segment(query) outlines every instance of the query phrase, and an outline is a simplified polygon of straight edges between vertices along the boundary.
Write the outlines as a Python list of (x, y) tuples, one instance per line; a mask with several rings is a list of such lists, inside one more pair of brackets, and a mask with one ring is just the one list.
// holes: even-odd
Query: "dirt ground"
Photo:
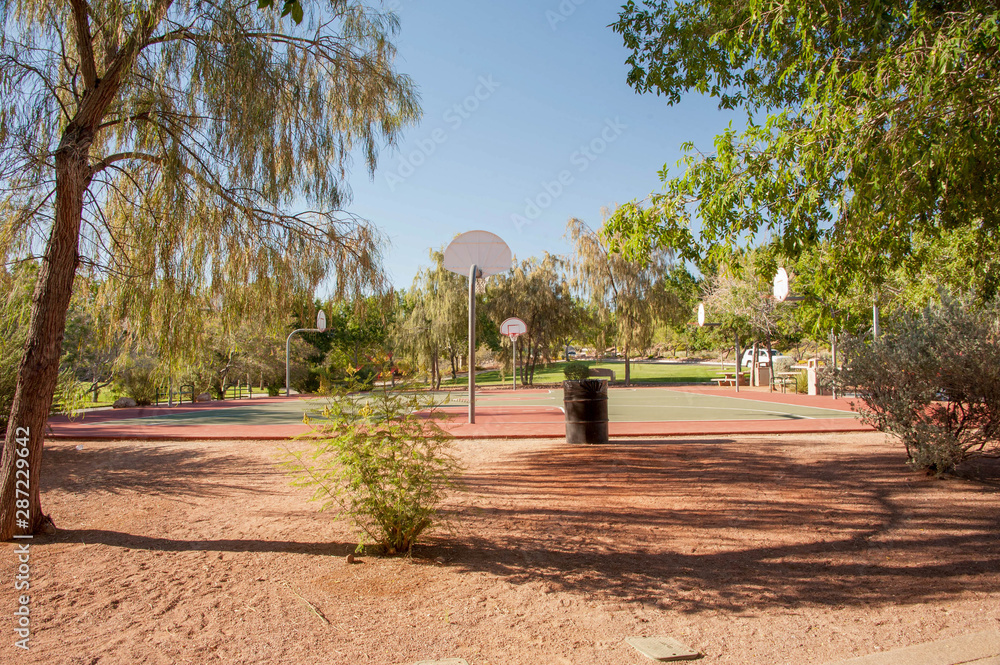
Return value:
[(13, 646), (14, 544), (0, 546), (4, 595), (0, 662), (85, 664), (182, 663), (402, 663), (461, 656), (474, 665), (638, 664), (649, 661), (622, 641), (627, 636), (670, 635), (705, 654), (705, 663), (818, 663), (1000, 627), (1000, 466), (995, 459), (980, 464), (977, 480), (934, 480), (906, 468), (900, 447), (871, 432), (850, 434), (716, 437), (623, 441), (604, 446), (570, 446), (560, 441), (458, 441), (456, 447), (466, 467), (466, 491), (448, 500), (451, 528), (435, 531), (410, 558), (365, 557), (353, 565), (344, 559), (356, 541), (349, 525), (324, 512), (275, 465), (284, 455), (276, 442), (54, 442), (45, 446), (43, 504), (60, 529), (55, 536), (36, 538), (31, 546), (31, 649), (27, 654)]

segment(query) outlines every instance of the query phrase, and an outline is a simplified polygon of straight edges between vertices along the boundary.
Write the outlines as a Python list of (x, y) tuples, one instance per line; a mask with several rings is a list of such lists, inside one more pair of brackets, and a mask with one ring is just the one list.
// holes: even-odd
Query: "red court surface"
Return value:
[[(738, 395), (733, 389), (710, 386), (682, 386), (667, 388), (612, 388), (610, 392), (611, 415), (608, 433), (613, 437), (649, 437), (707, 434), (840, 432), (870, 430), (851, 415), (849, 401), (822, 396), (770, 393), (765, 390), (742, 388)], [(48, 438), (63, 439), (233, 440), (282, 440), (310, 434), (311, 428), (302, 422), (303, 410), (321, 408), (323, 401), (292, 396), (233, 401), (88, 412), (84, 417), (71, 420), (61, 415), (50, 419)], [(451, 402), (441, 409), (443, 427), (456, 437), (470, 439), (517, 438), (557, 438), (565, 436), (565, 419), (559, 390), (534, 389), (514, 391), (487, 390), (477, 394), (476, 424), (467, 423), (467, 393), (451, 392)], [(740, 418), (744, 406), (755, 414), (753, 418)], [(681, 413), (679, 417), (664, 417), (664, 413)]]

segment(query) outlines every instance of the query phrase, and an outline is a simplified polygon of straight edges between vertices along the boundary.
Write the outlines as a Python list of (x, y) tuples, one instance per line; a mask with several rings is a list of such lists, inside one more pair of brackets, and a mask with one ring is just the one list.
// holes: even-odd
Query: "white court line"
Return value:
[[(696, 410), (700, 409), (707, 410), (721, 410), (739, 412), (762, 413), (784, 415), (792, 415), (798, 418), (813, 419), (816, 417), (788, 412), (772, 410), (752, 409), (747, 408), (741, 409), (726, 407), (696, 406), (682, 405), (684, 406), (660, 405), (644, 405), (640, 408), (647, 409), (653, 408), (668, 409), (673, 409)], [(676, 421), (680, 423), (685, 421)], [(644, 421), (635, 421), (638, 422), (646, 422)]]
[[(769, 405), (780, 404), (783, 406), (829, 411), (844, 414), (855, 414), (855, 412), (816, 406), (796, 405), (785, 404), (752, 399), (731, 397), (723, 395), (707, 395), (700, 393), (691, 393), (684, 391), (673, 390), (672, 392), (700, 397), (712, 397), (730, 400), (738, 400), (742, 402), (755, 402), (759, 404), (765, 404)], [(717, 407), (709, 407), (712, 408), (719, 408)]]

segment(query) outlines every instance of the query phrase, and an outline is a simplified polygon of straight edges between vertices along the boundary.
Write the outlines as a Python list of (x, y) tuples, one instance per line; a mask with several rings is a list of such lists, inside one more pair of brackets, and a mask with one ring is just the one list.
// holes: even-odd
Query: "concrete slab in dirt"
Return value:
[(637, 637), (629, 637), (625, 641), (647, 657), (664, 662), (695, 659), (701, 657), (700, 653), (669, 637), (651, 637), (647, 638)]
[(827, 665), (1000, 665), (1000, 631), (991, 630), (938, 641), (920, 644), (885, 652), (836, 662)]
[(448, 659), (431, 661), (427, 660), (417, 662), (415, 665), (470, 665), (465, 659), (459, 658), (450, 658)]

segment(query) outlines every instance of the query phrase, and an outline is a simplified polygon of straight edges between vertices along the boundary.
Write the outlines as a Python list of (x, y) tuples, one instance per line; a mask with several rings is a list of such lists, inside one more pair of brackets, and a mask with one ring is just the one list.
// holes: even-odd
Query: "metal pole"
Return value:
[(734, 383), (736, 392), (739, 392), (739, 382), (741, 374), (741, 365), (740, 348), (738, 334), (735, 338), (735, 374)]
[(290, 365), (289, 361), (290, 357), (290, 341), (293, 335), (300, 332), (323, 332), (318, 329), (296, 329), (290, 333), (286, 340), (286, 396), (290, 396)]
[(877, 301), (873, 306), (873, 340), (877, 341), (880, 335), (880, 316), (879, 307)]
[(468, 420), (469, 424), (475, 424), (475, 307), (475, 290), (476, 280), (478, 273), (478, 267), (474, 264), (470, 267), (469, 280), (469, 360), (468, 364), (469, 378), (469, 399)]
[(831, 345), (832, 367), (832, 373), (831, 392), (833, 399), (837, 399), (836, 381), (837, 371), (837, 336), (834, 329), (831, 329)]
[(517, 365), (517, 337), (516, 335), (512, 337), (513, 345), (513, 354), (512, 375), (513, 373), (512, 389), (516, 392)]

